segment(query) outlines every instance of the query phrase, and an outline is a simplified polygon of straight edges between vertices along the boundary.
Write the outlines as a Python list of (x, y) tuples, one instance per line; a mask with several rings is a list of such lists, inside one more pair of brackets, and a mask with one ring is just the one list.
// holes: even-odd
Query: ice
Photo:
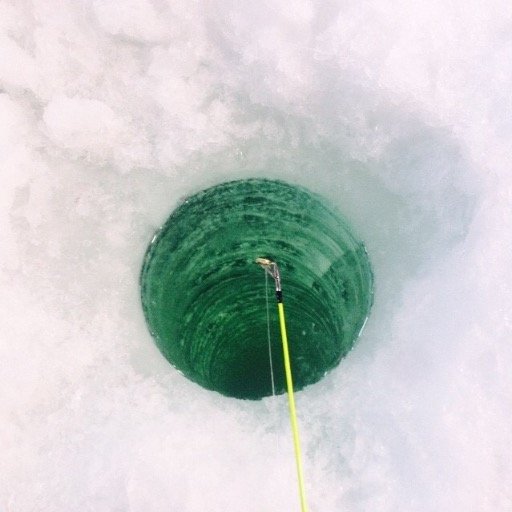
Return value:
[(135, 0), (122, 3), (103, 0), (4, 2), (0, 7), (0, 140), (2, 185), (0, 189), (0, 383), (0, 511), (49, 511), (248, 511), (298, 510), (298, 498), (285, 397), (245, 403), (198, 388), (170, 367), (154, 346), (141, 314), (138, 284), (142, 256), (157, 227), (186, 195), (224, 180), (250, 176), (280, 178), (305, 186), (334, 202), (366, 243), (375, 271), (375, 305), (360, 342), (339, 367), (320, 382), (297, 395), (307, 493), (311, 511), (444, 511), (507, 512), (511, 510), (512, 366), (512, 180), (510, 176), (512, 137), (512, 3), (501, 0), (408, 1), (178, 2)]

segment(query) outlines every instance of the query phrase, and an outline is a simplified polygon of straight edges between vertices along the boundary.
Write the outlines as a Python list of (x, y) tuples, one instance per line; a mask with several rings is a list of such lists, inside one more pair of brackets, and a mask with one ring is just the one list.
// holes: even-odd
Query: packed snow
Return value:
[(307, 187), (335, 205), (365, 242), (375, 271), (375, 303), (365, 330), (353, 351), (326, 378), (296, 395), (303, 449), (306, 491), (311, 512), (509, 512), (512, 508), (512, 174), (512, 3), (504, 0), (337, 0), (291, 0), (287, 2), (128, 0), (7, 0), (0, 3), (0, 512), (267, 512), (299, 509), (286, 396), (254, 402), (226, 398), (190, 383), (166, 362), (155, 346), (142, 317), (138, 285), (142, 257), (156, 229), (185, 196), (219, 182), (246, 177), (278, 178)]

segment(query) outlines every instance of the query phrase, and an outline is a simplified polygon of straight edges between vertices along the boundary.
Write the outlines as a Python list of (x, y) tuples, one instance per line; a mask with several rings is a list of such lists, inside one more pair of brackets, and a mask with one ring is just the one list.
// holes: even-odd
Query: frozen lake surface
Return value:
[(375, 303), (368, 324), (356, 347), (327, 378), (297, 394), (308, 499), (311, 511), (508, 512), (512, 509), (512, 320), (512, 4), (506, 0), (396, 1), (184, 2), (140, 0), (31, 1), (3, 2), (0, 6), (0, 317), (0, 512), (15, 512), (199, 512), (299, 510), (286, 396), (251, 403), (222, 397), (185, 380), (158, 352), (145, 326), (139, 299), (138, 278), (144, 252), (156, 229), (185, 196), (219, 182), (246, 177), (279, 178), (308, 188), (336, 204), (366, 245), (375, 271)]

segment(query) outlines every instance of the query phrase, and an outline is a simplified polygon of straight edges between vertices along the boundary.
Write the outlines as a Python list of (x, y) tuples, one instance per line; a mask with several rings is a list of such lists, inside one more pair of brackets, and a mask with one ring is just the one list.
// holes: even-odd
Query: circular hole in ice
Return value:
[[(146, 321), (159, 349), (169, 362), (190, 379), (204, 387), (230, 397), (257, 399), (272, 394), (268, 341), (265, 272), (254, 262), (257, 257), (270, 258), (278, 263), (281, 276), (295, 390), (318, 381), (349, 352), (363, 327), (372, 303), (372, 273), (365, 246), (351, 232), (346, 221), (324, 203), (323, 199), (298, 186), (268, 179), (247, 179), (224, 183), (204, 190), (190, 197), (175, 210), (153, 239), (146, 252), (141, 273), (141, 296)], [(269, 277), (268, 286), (271, 347), (276, 394), (285, 392), (285, 380), (273, 280)]]

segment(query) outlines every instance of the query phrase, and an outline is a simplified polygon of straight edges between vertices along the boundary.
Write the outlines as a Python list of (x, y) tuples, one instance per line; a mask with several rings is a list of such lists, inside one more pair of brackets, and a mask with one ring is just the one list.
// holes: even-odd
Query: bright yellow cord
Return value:
[(289, 402), (289, 406), (295, 453), (298, 479), (301, 508), (301, 512), (307, 512), (307, 508), (303, 473), (301, 459), (301, 453), (296, 411), (294, 398), (292, 374), (291, 369), (285, 321), (284, 307), (282, 302), (278, 302), (278, 309), (280, 326), (283, 349), (285, 369)]

